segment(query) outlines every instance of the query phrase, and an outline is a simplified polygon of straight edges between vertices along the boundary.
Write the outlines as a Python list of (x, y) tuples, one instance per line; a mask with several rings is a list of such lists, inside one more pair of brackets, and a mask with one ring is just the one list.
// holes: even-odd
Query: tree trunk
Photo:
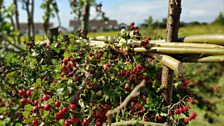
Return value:
[(83, 9), (82, 17), (81, 26), (81, 30), (84, 34), (85, 38), (87, 36), (88, 30), (89, 19), (90, 11), (90, 0), (85, 0), (85, 3)]
[[(49, 23), (50, 13), (49, 15), (45, 15), (44, 20), (44, 21), (43, 25), (44, 29), (46, 36), (49, 28)], [(47, 2), (46, 5), (46, 11), (48, 11), (44, 13), (48, 13), (50, 10), (50, 2)]]
[[(181, 10), (181, 0), (169, 0), (168, 10), (167, 25), (167, 31), (166, 42), (172, 42), (177, 41), (178, 35), (179, 26)], [(161, 78), (163, 89), (163, 95), (165, 100), (168, 105), (171, 105), (172, 101), (173, 85), (172, 86), (173, 80), (173, 70), (170, 69), (165, 66), (163, 66), (162, 71), (162, 78)], [(168, 111), (167, 124), (170, 125), (170, 111)]]
[[(12, 16), (10, 16), (10, 20), (13, 30), (14, 32), (15, 30), (15, 25), (14, 20)], [(14, 44), (16, 41), (16, 36), (14, 35), (12, 36), (13, 38)]]
[(18, 7), (17, 0), (13, 0), (13, 1), (15, 8), (15, 20), (16, 24), (15, 25), (15, 29), (16, 29), (18, 33), (17, 40), (20, 45), (21, 41), (21, 35), (19, 21), (19, 16)]
[(36, 1), (32, 0), (31, 7), (31, 13), (30, 14), (31, 22), (32, 36), (32, 40), (36, 41), (35, 40), (35, 32), (34, 19), (34, 2)]

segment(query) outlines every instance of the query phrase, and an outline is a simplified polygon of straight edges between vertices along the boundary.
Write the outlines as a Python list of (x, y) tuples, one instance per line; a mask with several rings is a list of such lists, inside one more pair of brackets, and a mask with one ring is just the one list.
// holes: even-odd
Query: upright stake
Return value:
[[(173, 42), (177, 41), (178, 35), (179, 23), (181, 11), (181, 0), (169, 0), (168, 9), (167, 26), (167, 31), (166, 42)], [(172, 86), (173, 80), (173, 70), (170, 69), (165, 66), (163, 66), (162, 71), (162, 78), (161, 78), (163, 89), (163, 95), (164, 99), (168, 105), (171, 105), (172, 101), (173, 85)], [(167, 124), (170, 125), (170, 112), (168, 112), (167, 120)]]

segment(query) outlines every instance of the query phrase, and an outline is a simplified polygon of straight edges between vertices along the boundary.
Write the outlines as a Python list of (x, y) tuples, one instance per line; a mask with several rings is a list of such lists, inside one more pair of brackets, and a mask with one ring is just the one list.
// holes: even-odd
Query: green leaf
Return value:
[(42, 119), (43, 118), (44, 118), (48, 116), (49, 115), (49, 111), (43, 111)]
[(20, 123), (16, 123), (16, 125), (14, 126), (22, 126), (24, 125)]

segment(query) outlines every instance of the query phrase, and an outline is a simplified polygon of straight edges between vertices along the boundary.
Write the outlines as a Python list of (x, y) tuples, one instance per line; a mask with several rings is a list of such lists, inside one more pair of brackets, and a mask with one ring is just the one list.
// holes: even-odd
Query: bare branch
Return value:
[(139, 90), (143, 87), (145, 86), (145, 80), (141, 80), (143, 81), (132, 90), (132, 91), (125, 99), (119, 106), (112, 110), (109, 110), (106, 114), (107, 118), (107, 122), (108, 122), (110, 126), (111, 124), (111, 116), (112, 116), (117, 113), (120, 112), (121, 109), (126, 107), (131, 98), (138, 96), (140, 94)]
[(72, 103), (74, 103), (75, 100), (78, 96), (83, 90), (86, 85), (87, 82), (91, 79), (93, 75), (91, 74), (89, 74), (79, 87), (77, 91), (76, 91), (72, 97), (70, 97), (69, 101)]

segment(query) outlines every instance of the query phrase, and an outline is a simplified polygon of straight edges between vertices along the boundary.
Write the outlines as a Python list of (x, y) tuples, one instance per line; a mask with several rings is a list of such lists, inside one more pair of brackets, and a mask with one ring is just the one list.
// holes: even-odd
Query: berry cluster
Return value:
[(25, 91), (21, 89), (21, 90), (18, 91), (19, 96), (23, 98), (20, 99), (20, 104), (23, 105), (25, 105), (29, 103), (30, 101), (30, 96), (32, 95), (32, 91), (31, 90), (27, 90)]
[(63, 61), (63, 64), (61, 68), (63, 72), (60, 76), (62, 77), (60, 78), (63, 78), (65, 74), (68, 78), (69, 77), (71, 76), (75, 73), (76, 69), (76, 60), (75, 62), (74, 58), (68, 57), (69, 58), (65, 58)]
[(184, 123), (186, 124), (190, 123), (188, 122), (196, 118), (197, 117), (197, 113), (193, 112), (192, 112), (190, 116), (188, 118), (184, 118)]
[(185, 107), (181, 107), (174, 110), (174, 114), (180, 114), (188, 111), (188, 106), (183, 106)]
[(148, 37), (143, 41), (141, 41), (141, 46), (142, 46), (147, 49), (149, 45), (148, 45), (151, 39), (152, 38)]
[(133, 30), (133, 34), (136, 35), (140, 33), (138, 27), (134, 25), (136, 24), (133, 22), (132, 22), (130, 26), (131, 30)]

